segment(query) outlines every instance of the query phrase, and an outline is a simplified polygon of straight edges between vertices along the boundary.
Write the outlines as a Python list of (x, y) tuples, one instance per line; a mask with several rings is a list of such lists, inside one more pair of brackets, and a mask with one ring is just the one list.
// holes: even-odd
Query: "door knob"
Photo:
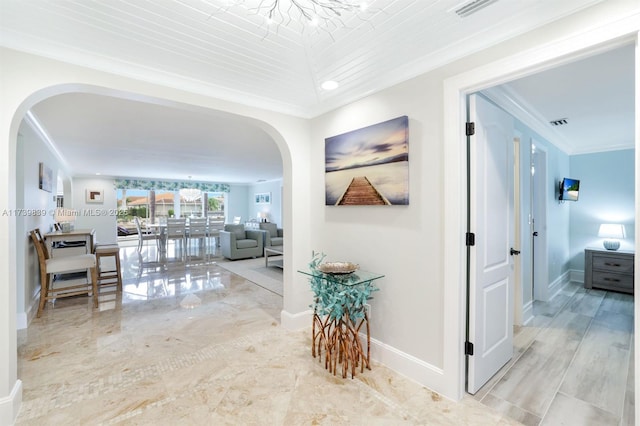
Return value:
[(533, 234), (534, 238), (536, 236), (538, 236), (538, 231), (534, 231)]
[(521, 252), (512, 248), (510, 249), (510, 253), (513, 257), (513, 255), (519, 255), (520, 253)]

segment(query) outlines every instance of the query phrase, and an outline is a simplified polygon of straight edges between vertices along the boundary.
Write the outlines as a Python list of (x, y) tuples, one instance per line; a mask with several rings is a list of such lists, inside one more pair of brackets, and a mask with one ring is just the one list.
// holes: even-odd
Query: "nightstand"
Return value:
[(596, 288), (634, 294), (634, 252), (622, 250), (615, 251), (593, 248), (587, 248), (585, 251), (585, 280), (584, 284), (585, 288)]

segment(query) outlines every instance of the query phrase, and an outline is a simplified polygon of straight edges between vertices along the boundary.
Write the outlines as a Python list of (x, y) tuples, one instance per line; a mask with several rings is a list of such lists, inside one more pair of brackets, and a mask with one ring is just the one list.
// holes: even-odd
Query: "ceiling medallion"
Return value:
[(287, 26), (293, 23), (298, 23), (303, 25), (325, 30), (342, 26), (346, 26), (343, 18), (350, 13), (358, 15), (366, 10), (371, 0), (366, 1), (360, 0), (228, 0), (228, 7), (239, 6), (252, 13), (262, 16), (266, 25), (270, 27), (274, 25), (279, 26)]

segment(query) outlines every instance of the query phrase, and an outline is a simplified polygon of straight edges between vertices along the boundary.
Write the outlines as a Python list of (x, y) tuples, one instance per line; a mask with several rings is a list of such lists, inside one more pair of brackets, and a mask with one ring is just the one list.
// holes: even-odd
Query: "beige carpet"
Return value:
[(227, 260), (217, 260), (217, 264), (221, 267), (242, 277), (278, 295), (283, 296), (283, 273), (282, 269), (273, 266), (265, 267), (265, 258), (261, 257), (262, 258), (231, 261)]

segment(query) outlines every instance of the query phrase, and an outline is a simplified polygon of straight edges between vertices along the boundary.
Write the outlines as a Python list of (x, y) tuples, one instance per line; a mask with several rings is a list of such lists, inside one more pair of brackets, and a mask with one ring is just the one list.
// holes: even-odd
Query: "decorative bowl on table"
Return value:
[(326, 274), (334, 274), (338, 275), (343, 274), (349, 274), (354, 272), (359, 269), (359, 265), (349, 262), (326, 262), (318, 265), (318, 269), (322, 272)]

